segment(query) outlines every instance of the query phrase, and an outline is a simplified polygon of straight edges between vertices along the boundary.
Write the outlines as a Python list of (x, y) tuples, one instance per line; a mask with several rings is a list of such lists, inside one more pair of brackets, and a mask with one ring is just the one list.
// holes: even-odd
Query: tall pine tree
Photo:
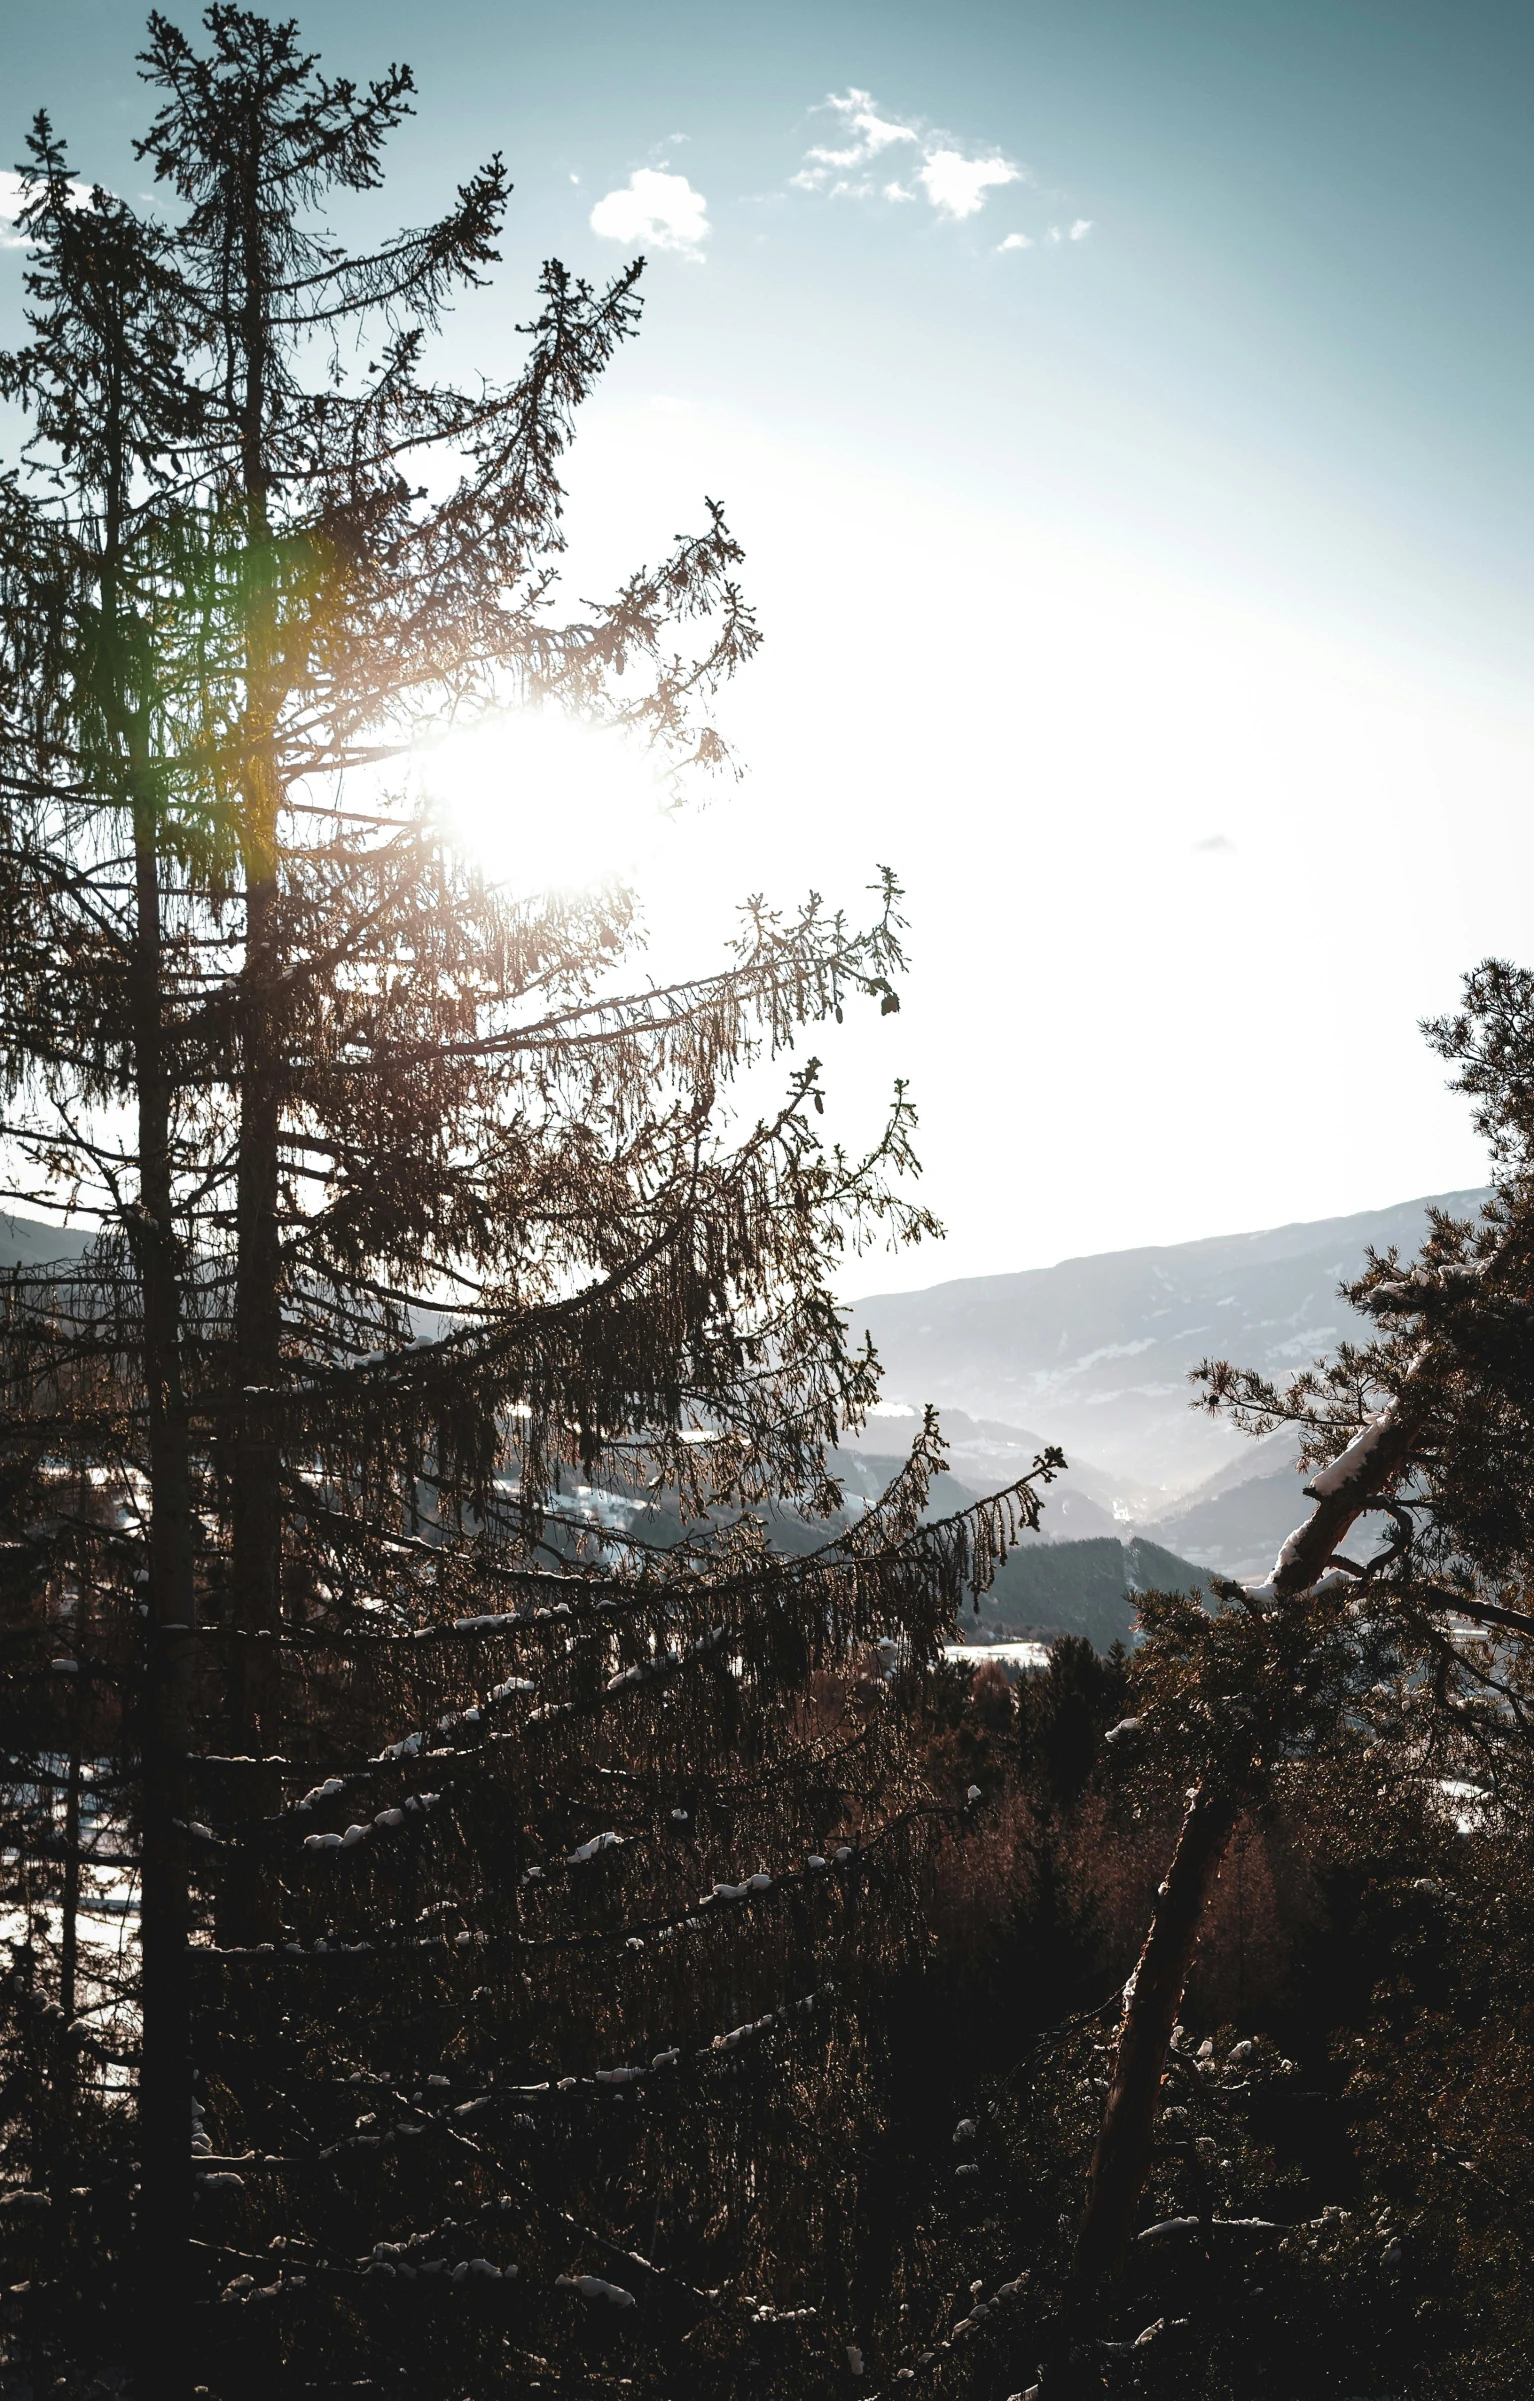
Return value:
[[(38, 1679), (13, 1725), (15, 1768), (39, 1791), (64, 1749), (43, 1665), (60, 1609), (91, 1599), (76, 1668), (99, 1696), (90, 1779), (142, 1878), (137, 2291), (144, 2390), (320, 2390), (409, 2376), (443, 2393), (610, 2347), (639, 2385), (732, 2391), (764, 2344), (808, 2390), (840, 2373), (861, 2312), (857, 2173), (824, 2130), (856, 2127), (869, 2030), (859, 1999), (908, 1938), (920, 1848), (968, 1800), (925, 1790), (872, 1644), (930, 1657), (959, 1597), (1038, 1510), (1032, 1480), (944, 1525), (924, 1509), (941, 1445), (929, 1424), (884, 1503), (849, 1519), (826, 1453), (876, 1391), (876, 1362), (850, 1345), (829, 1277), (847, 1241), (927, 1230), (897, 1188), (911, 1162), (904, 1096), (868, 1158), (824, 1143), (813, 1059), (759, 1123), (726, 1115), (731, 1077), (859, 994), (890, 1010), (901, 959), (895, 885), (862, 930), (812, 900), (785, 919), (754, 903), (718, 972), (662, 987), (621, 970), (636, 927), (625, 893), (526, 899), (486, 887), (382, 772), (428, 726), (540, 701), (649, 738), (680, 763), (719, 762), (706, 702), (756, 644), (721, 514), (600, 609), (557, 613), (562, 464), (575, 410), (635, 322), (637, 264), (600, 293), (549, 266), (525, 370), (505, 389), (431, 381), (428, 339), (452, 296), (487, 270), (507, 187), (492, 161), (437, 224), (356, 256), (325, 230), (326, 193), (372, 189), (411, 79), (330, 83), (289, 26), (215, 6), (201, 48), (156, 16), (143, 64), (159, 106), (142, 150), (179, 205), (163, 224), (80, 189), (45, 122), (27, 165), (32, 340), (2, 370), (32, 418), (31, 472), (4, 485), (3, 925), (11, 1190), (98, 1230), (79, 1259), (11, 1279), (6, 1352), (14, 1640)], [(510, 791), (508, 810), (557, 810), (558, 792)]]

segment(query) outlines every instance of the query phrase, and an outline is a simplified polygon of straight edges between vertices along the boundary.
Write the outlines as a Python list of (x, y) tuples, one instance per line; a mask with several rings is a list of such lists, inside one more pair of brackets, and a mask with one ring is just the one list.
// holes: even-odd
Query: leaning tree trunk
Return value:
[(1128, 1993), (1109, 2092), (1089, 2172), (1087, 2202), (1073, 2260), (1073, 2278), (1088, 2290), (1119, 2269), (1151, 2161), (1154, 2131), (1166, 2058), (1207, 1908), (1236, 1823), (1255, 1792), (1257, 1779), (1252, 1764), (1230, 1761), (1217, 1773), (1203, 1777), (1195, 1790)]
[[(1261, 1787), (1269, 1762), (1247, 1729), (1238, 1748), (1212, 1762), (1194, 1789), (1134, 1977), (1127, 1988), (1108, 2096), (1089, 2171), (1085, 2207), (1071, 2265), (1076, 2307), (1122, 2266), (1152, 2162), (1155, 2127), (1168, 2051), (1207, 1908), (1239, 1817)], [(1412, 1450), (1421, 1363), (1389, 1408), (1309, 1489), (1317, 1496), (1310, 1518), (1286, 1540), (1271, 1579), (1270, 1604), (1276, 1608), (1309, 1590), (1326, 1570), (1351, 1525), (1398, 1482)]]

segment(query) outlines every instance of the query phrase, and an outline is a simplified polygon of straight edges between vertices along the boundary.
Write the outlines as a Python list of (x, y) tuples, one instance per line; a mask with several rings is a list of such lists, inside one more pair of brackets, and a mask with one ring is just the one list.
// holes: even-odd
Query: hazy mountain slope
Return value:
[(1225, 1491), (1166, 1514), (1155, 1521), (1156, 1533), (1179, 1552), (1223, 1575), (1238, 1578), (1258, 1577), (1269, 1570), (1285, 1537), (1305, 1518), (1310, 1506), (1301, 1492), (1303, 1479), (1292, 1468), (1231, 1485)]
[[(1310, 1506), (1303, 1489), (1305, 1479), (1297, 1468), (1298, 1435), (1285, 1427), (1260, 1443), (1247, 1445), (1231, 1462), (1150, 1521), (1149, 1531), (1177, 1554), (1227, 1577), (1244, 1578), (1267, 1574), (1286, 1535), (1305, 1518)], [(1365, 1555), (1390, 1533), (1387, 1519), (1371, 1516), (1364, 1518), (1349, 1547)]]
[[(952, 1474), (978, 1493), (991, 1493), (1018, 1479), (1048, 1445), (1042, 1436), (992, 1420), (978, 1421), (960, 1409), (944, 1408), (941, 1420)], [(1024, 1539), (1071, 1540), (1120, 1534), (1124, 1529), (1114, 1512), (1118, 1480), (1074, 1457), (1069, 1474), (1046, 1488), (1040, 1535)], [(873, 1413), (862, 1431), (843, 1435), (843, 1454), (887, 1460), (909, 1444), (918, 1414), (914, 1408), (899, 1405)]]
[(1251, 1481), (1277, 1477), (1284, 1472), (1297, 1473), (1300, 1448), (1299, 1430), (1285, 1426), (1259, 1440), (1245, 1439), (1229, 1459), (1188, 1491), (1178, 1495), (1157, 1517), (1146, 1522), (1155, 1525), (1194, 1506), (1220, 1497)]
[[(1140, 1520), (1247, 1450), (1240, 1437), (1189, 1409), (1188, 1371), (1208, 1353), (1281, 1374), (1363, 1328), (1337, 1296), (1338, 1283), (1357, 1274), (1367, 1244), (1414, 1246), (1424, 1228), (1428, 1200), (1418, 1199), (1379, 1211), (1178, 1245), (1104, 1254), (1018, 1274), (966, 1279), (911, 1293), (873, 1295), (852, 1304), (852, 1332), (870, 1332), (885, 1366), (885, 1402), (916, 1406), (929, 1399), (976, 1417), (1026, 1425), (1120, 1480), (1122, 1498)], [(1439, 1204), (1470, 1215), (1483, 1196), (1468, 1192), (1437, 1196)]]
[(0, 1213), (0, 1268), (16, 1266), (31, 1269), (43, 1264), (79, 1257), (93, 1237), (77, 1229), (64, 1229), (54, 1224), (16, 1215)]
[[(880, 1496), (907, 1462), (904, 1453), (877, 1453), (844, 1448), (830, 1454), (830, 1464), (848, 1497), (872, 1501)], [(926, 1514), (929, 1521), (959, 1514), (978, 1497), (980, 1490), (988, 1491), (996, 1487), (988, 1484), (978, 1490), (948, 1471), (933, 1477)], [(996, 1486), (1007, 1479), (997, 1478)]]

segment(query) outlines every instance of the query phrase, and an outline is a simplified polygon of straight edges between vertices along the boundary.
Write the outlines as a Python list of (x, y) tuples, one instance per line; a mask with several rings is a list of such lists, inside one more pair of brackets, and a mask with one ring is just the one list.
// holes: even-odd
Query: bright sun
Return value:
[(644, 753), (615, 734), (581, 727), (551, 708), (515, 714), (470, 731), (453, 733), (417, 753), (413, 778), (416, 788), (437, 807), (450, 839), (494, 881), (519, 893), (578, 888), (615, 877), (627, 880), (638, 876), (668, 827), (667, 789)]

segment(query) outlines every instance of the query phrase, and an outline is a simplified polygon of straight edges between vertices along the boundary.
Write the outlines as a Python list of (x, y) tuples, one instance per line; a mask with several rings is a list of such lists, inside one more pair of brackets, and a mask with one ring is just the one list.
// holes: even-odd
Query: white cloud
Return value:
[[(24, 248), (28, 246), (22, 237), (11, 229), (26, 203), (26, 196), (21, 176), (13, 170), (0, 170), (0, 248)], [(75, 207), (87, 206), (91, 200), (91, 186), (76, 181), (69, 186)]]
[(1020, 170), (999, 156), (973, 160), (950, 148), (929, 150), (917, 175), (935, 209), (953, 219), (965, 219), (981, 210), (987, 189), (1020, 180)]
[(792, 180), (805, 188), (824, 188), (833, 172), (863, 166), (884, 150), (898, 143), (919, 143), (920, 137), (915, 127), (880, 116), (871, 94), (855, 87), (840, 95), (830, 94), (823, 106), (840, 117), (846, 139), (841, 147), (816, 146), (807, 153), (810, 164)]
[(642, 168), (631, 174), (628, 185), (610, 192), (593, 207), (589, 221), (592, 230), (600, 236), (627, 244), (640, 242), (702, 262), (702, 245), (708, 238), (707, 203), (683, 175), (667, 172), (662, 168)]
[(908, 181), (879, 181), (873, 163), (897, 146), (907, 145), (918, 154), (911, 177), (941, 218), (960, 221), (979, 212), (990, 189), (1027, 179), (1024, 170), (997, 152), (972, 158), (953, 137), (881, 113), (871, 93), (854, 86), (841, 94), (831, 94), (820, 106), (839, 120), (840, 141), (813, 146), (790, 181), (793, 187), (834, 197), (882, 198), (892, 203), (917, 197)]
[(1069, 228), (1069, 239), (1074, 242), (1084, 239), (1092, 229), (1093, 221), (1078, 217)]
[(1004, 252), (1025, 250), (1034, 246), (1033, 238), (1019, 232), (1013, 232), (1005, 237), (997, 247), (999, 251)]

